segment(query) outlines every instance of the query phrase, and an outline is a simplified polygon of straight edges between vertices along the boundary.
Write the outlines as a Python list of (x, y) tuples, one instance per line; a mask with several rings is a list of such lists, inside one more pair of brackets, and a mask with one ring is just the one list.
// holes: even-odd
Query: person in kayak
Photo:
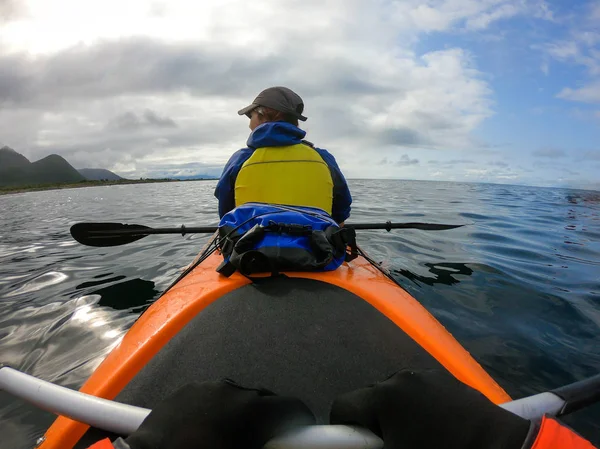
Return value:
[(304, 104), (300, 96), (288, 88), (279, 86), (265, 89), (254, 100), (250, 105), (238, 111), (238, 115), (246, 115), (250, 120), (249, 126), (252, 131), (248, 139), (246, 147), (233, 154), (225, 166), (214, 193), (219, 202), (219, 214), (221, 218), (228, 212), (240, 205), (251, 202), (279, 204), (290, 206), (316, 207), (325, 211), (338, 223), (343, 223), (350, 215), (352, 199), (347, 183), (335, 159), (328, 151), (318, 148), (304, 139), (306, 132), (298, 127), (298, 123), (307, 119), (303, 114)]
[[(435, 448), (458, 449), (594, 449), (592, 444), (553, 418), (545, 416), (539, 426), (496, 406), (480, 393), (457, 380), (445, 370), (428, 370), (414, 371), (405, 369), (377, 384), (342, 395), (333, 402), (330, 415), (331, 424), (357, 425), (369, 429), (383, 440), (385, 449), (408, 449)], [(315, 416), (300, 399), (278, 396), (268, 390), (244, 388), (230, 380), (197, 384), (188, 384), (157, 405), (135, 432), (125, 439), (118, 438), (113, 445), (108, 438), (95, 443), (87, 449), (184, 449), (200, 448), (221, 449), (260, 449), (272, 438), (295, 428), (315, 424)]]

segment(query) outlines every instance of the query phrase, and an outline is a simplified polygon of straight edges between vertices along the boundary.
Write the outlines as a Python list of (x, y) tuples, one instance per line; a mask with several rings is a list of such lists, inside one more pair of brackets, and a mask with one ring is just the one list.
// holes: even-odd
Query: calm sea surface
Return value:
[[(354, 180), (349, 182), (355, 201), (350, 222), (417, 221), (469, 224), (451, 231), (361, 231), (358, 240), (369, 254), (393, 271), (399, 282), (434, 314), (513, 397), (518, 398), (600, 373), (600, 192), (496, 185), (406, 181)], [(69, 189), (0, 196), (0, 362), (61, 385), (78, 388), (123, 335), (143, 309), (153, 302), (205, 243), (208, 236), (150, 236), (132, 244), (110, 248), (93, 248), (78, 244), (70, 238), (69, 226), (82, 221), (115, 221), (159, 227), (218, 224), (216, 200), (212, 197), (215, 181), (204, 181)], [(55, 417), (0, 392), (0, 438), (2, 448), (30, 448)], [(566, 421), (594, 442), (600, 444), (600, 405), (571, 415)]]

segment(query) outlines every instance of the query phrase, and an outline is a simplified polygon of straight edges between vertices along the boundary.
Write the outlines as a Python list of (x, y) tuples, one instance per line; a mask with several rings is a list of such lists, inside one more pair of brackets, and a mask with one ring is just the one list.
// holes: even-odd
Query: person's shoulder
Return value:
[(316, 150), (326, 163), (331, 164), (337, 167), (337, 163), (335, 157), (328, 150), (321, 148), (317, 147), (313, 145), (312, 147)]
[(252, 154), (254, 150), (246, 147), (239, 150), (234, 153), (230, 158), (224, 167), (221, 179), (229, 178), (237, 175), (243, 164), (249, 159)]
[(246, 161), (252, 154), (254, 150), (250, 148), (246, 147), (238, 150), (231, 156), (227, 165), (233, 165), (242, 163)]
[(252, 154), (254, 150), (248, 147), (245, 147), (238, 150), (234, 153), (233, 154), (231, 158), (237, 158), (245, 156), (248, 156)]
[(303, 139), (301, 143), (313, 149), (322, 155), (332, 156), (330, 152), (325, 149), (316, 146), (313, 142)]

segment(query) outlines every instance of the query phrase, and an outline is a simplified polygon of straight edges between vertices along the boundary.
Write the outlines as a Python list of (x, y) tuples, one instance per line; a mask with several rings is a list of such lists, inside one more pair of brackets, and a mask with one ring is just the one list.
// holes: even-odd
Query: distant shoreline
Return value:
[(0, 195), (12, 194), (39, 191), (54, 190), (78, 188), (117, 185), (137, 184), (158, 183), (185, 182), (194, 181), (216, 181), (216, 178), (188, 179), (184, 180), (172, 179), (164, 178), (166, 179), (148, 179), (132, 180), (126, 179), (110, 181), (91, 180), (76, 182), (78, 183), (69, 183), (23, 186), (12, 186), (0, 187)]

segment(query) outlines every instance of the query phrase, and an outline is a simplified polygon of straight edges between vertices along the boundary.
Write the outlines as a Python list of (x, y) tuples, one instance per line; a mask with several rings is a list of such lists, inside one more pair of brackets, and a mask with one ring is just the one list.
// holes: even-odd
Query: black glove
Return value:
[(381, 383), (342, 395), (334, 401), (330, 416), (331, 423), (356, 425), (368, 428), (383, 440), (385, 449), (442, 448), (455, 449), (520, 449), (527, 438), (530, 422), (498, 407), (482, 394), (459, 381), (445, 370), (428, 370), (418, 371), (402, 370)]
[(124, 440), (133, 449), (261, 449), (268, 440), (294, 427), (315, 424), (315, 417), (307, 406), (298, 399), (278, 396), (268, 390), (244, 388), (229, 380), (216, 382), (205, 382), (201, 384), (188, 384), (157, 405), (140, 426), (138, 430)]

